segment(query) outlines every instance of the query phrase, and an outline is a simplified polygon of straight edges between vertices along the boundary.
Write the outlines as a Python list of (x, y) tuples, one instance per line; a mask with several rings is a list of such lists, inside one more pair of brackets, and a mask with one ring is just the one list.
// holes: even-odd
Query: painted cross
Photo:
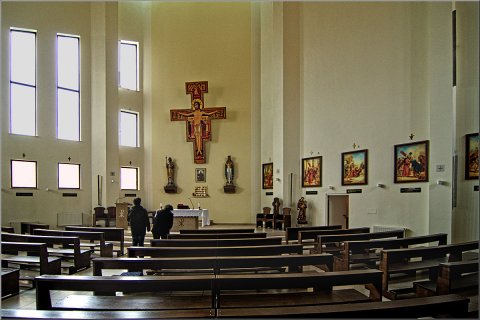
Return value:
[(200, 81), (198, 82), (186, 82), (186, 93), (191, 95), (191, 109), (170, 109), (170, 115), (171, 121), (186, 121), (186, 131), (187, 141), (193, 142), (194, 156), (194, 163), (201, 164), (206, 163), (205, 141), (207, 140), (211, 141), (211, 119), (226, 119), (226, 107), (221, 107), (205, 108), (203, 94), (208, 92), (208, 81)]

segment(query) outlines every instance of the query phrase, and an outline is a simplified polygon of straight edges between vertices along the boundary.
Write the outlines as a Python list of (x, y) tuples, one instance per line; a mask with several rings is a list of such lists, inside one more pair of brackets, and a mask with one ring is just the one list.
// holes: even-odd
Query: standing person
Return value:
[(141, 198), (135, 198), (133, 201), (134, 205), (129, 211), (128, 216), (128, 220), (130, 223), (131, 230), (133, 243), (133, 246), (144, 246), (144, 239), (146, 234), (146, 230), (150, 232), (150, 222), (148, 216), (147, 210), (141, 206)]
[(158, 210), (155, 215), (153, 221), (152, 233), (154, 239), (166, 239), (173, 225), (173, 205), (167, 204), (164, 209)]

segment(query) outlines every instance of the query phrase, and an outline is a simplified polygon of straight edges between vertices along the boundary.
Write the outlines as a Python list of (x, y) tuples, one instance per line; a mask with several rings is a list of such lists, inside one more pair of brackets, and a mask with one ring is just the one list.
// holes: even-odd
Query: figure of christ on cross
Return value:
[(186, 126), (187, 141), (190, 141), (194, 142), (194, 163), (206, 163), (205, 146), (205, 140), (211, 140), (211, 119), (226, 119), (226, 107), (204, 108), (203, 97), (203, 93), (208, 92), (208, 82), (204, 82), (186, 82), (186, 93), (191, 95), (191, 109), (180, 109), (170, 110), (171, 121), (186, 121)]

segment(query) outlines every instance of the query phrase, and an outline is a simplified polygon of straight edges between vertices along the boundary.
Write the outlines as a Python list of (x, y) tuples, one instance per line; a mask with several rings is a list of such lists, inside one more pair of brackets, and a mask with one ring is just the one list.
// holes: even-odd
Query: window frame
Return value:
[[(35, 160), (12, 159), (11, 159), (10, 160), (10, 188), (13, 189), (38, 189), (38, 162)], [(31, 186), (13, 186), (13, 162), (30, 162), (35, 164), (35, 187)]]
[[(20, 28), (14, 27), (10, 27), (9, 32), (9, 60), (8, 64), (9, 68), (9, 133), (11, 134), (34, 137), (38, 137), (38, 119), (37, 115), (38, 113), (37, 109), (38, 105), (37, 96), (37, 59), (38, 61), (37, 52), (37, 30)], [(15, 32), (28, 33), (34, 35), (34, 44), (35, 48), (34, 61), (34, 69), (35, 76), (33, 85), (31, 84), (15, 81), (12, 80), (12, 33)], [(12, 107), (12, 83), (16, 86), (28, 87), (34, 89), (34, 105), (33, 109), (34, 117), (34, 122), (33, 135), (29, 134), (21, 133), (14, 132), (12, 114), (13, 116)]]
[[(140, 124), (140, 116), (139, 112), (130, 110), (122, 109), (121, 108), (119, 117), (120, 115), (119, 124), (120, 122), (119, 129), (119, 146), (124, 147), (139, 148), (140, 146), (140, 128), (139, 130)], [(126, 113), (135, 115), (136, 117), (136, 123), (135, 121), (136, 127), (135, 133), (136, 135), (136, 142), (135, 146), (125, 145), (122, 144), (122, 134), (123, 130), (122, 113)]]
[[(56, 38), (56, 137), (58, 140), (62, 140), (78, 142), (82, 141), (81, 118), (81, 59), (80, 36), (60, 33), (57, 33)], [(77, 40), (78, 44), (78, 50), (77, 54), (78, 60), (78, 80), (78, 87), (77, 89), (65, 87), (59, 85), (59, 71), (58, 58), (59, 50), (58, 41), (60, 37), (67, 38), (72, 38)], [(59, 92), (65, 92), (76, 93), (78, 96), (77, 114), (78, 118), (78, 139), (69, 139), (59, 136)]]
[[(140, 190), (139, 181), (139, 167), (129, 166), (121, 166), (120, 169), (120, 190), (133, 190), (138, 191)], [(136, 171), (136, 189), (130, 189), (122, 188), (122, 169), (135, 169)]]
[[(119, 40), (118, 60), (118, 67), (119, 65), (118, 74), (119, 74), (118, 81), (118, 87), (123, 89), (137, 92), (140, 91), (140, 80), (139, 59), (140, 55), (139, 54), (139, 50), (140, 44), (138, 41), (124, 40)], [(134, 46), (136, 50), (135, 51), (136, 56), (135, 59), (135, 89), (130, 88), (122, 86), (122, 72), (121, 68), (122, 54), (121, 55), (123, 45), (127, 45)]]
[[(70, 189), (75, 190), (80, 190), (81, 188), (81, 165), (76, 163), (71, 163), (59, 162), (57, 165), (57, 188), (60, 190)], [(60, 165), (74, 165), (78, 166), (78, 188), (74, 187), (60, 187)]]

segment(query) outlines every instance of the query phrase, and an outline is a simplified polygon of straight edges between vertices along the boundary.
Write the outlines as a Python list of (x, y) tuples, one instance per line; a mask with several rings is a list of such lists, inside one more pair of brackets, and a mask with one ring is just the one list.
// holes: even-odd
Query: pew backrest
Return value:
[(327, 235), (336, 235), (366, 233), (370, 232), (370, 227), (359, 227), (357, 228), (342, 229), (326, 230), (307, 230), (298, 232), (298, 243), (305, 243), (306, 240), (312, 242), (308, 242), (308, 244), (316, 243), (318, 236)]
[(329, 225), (327, 226), (320, 226), (300, 227), (287, 227), (285, 231), (285, 240), (288, 244), (291, 241), (297, 241), (298, 239), (298, 232), (300, 231), (315, 230), (331, 230), (340, 229), (343, 227), (340, 225)]
[(125, 230), (123, 228), (111, 227), (94, 227), (72, 226), (66, 226), (64, 230), (71, 231), (80, 231), (103, 232), (105, 235), (105, 240), (109, 242), (114, 242), (119, 245), (119, 249), (114, 249), (117, 253), (118, 256), (124, 255), (125, 246), (124, 243), (124, 234)]
[(282, 245), (282, 237), (270, 237), (268, 238), (256, 238), (234, 239), (153, 239), (150, 241), (152, 247), (207, 247), (248, 246), (271, 245)]
[(217, 229), (211, 228), (213, 229), (180, 229), (179, 232), (181, 234), (196, 234), (215, 233), (219, 234), (224, 233), (254, 233), (256, 229), (242, 228), (222, 229)]
[(233, 239), (256, 238), (266, 238), (267, 234), (264, 232), (258, 233), (228, 233), (220, 234), (216, 233), (194, 234), (169, 234), (166, 239)]

